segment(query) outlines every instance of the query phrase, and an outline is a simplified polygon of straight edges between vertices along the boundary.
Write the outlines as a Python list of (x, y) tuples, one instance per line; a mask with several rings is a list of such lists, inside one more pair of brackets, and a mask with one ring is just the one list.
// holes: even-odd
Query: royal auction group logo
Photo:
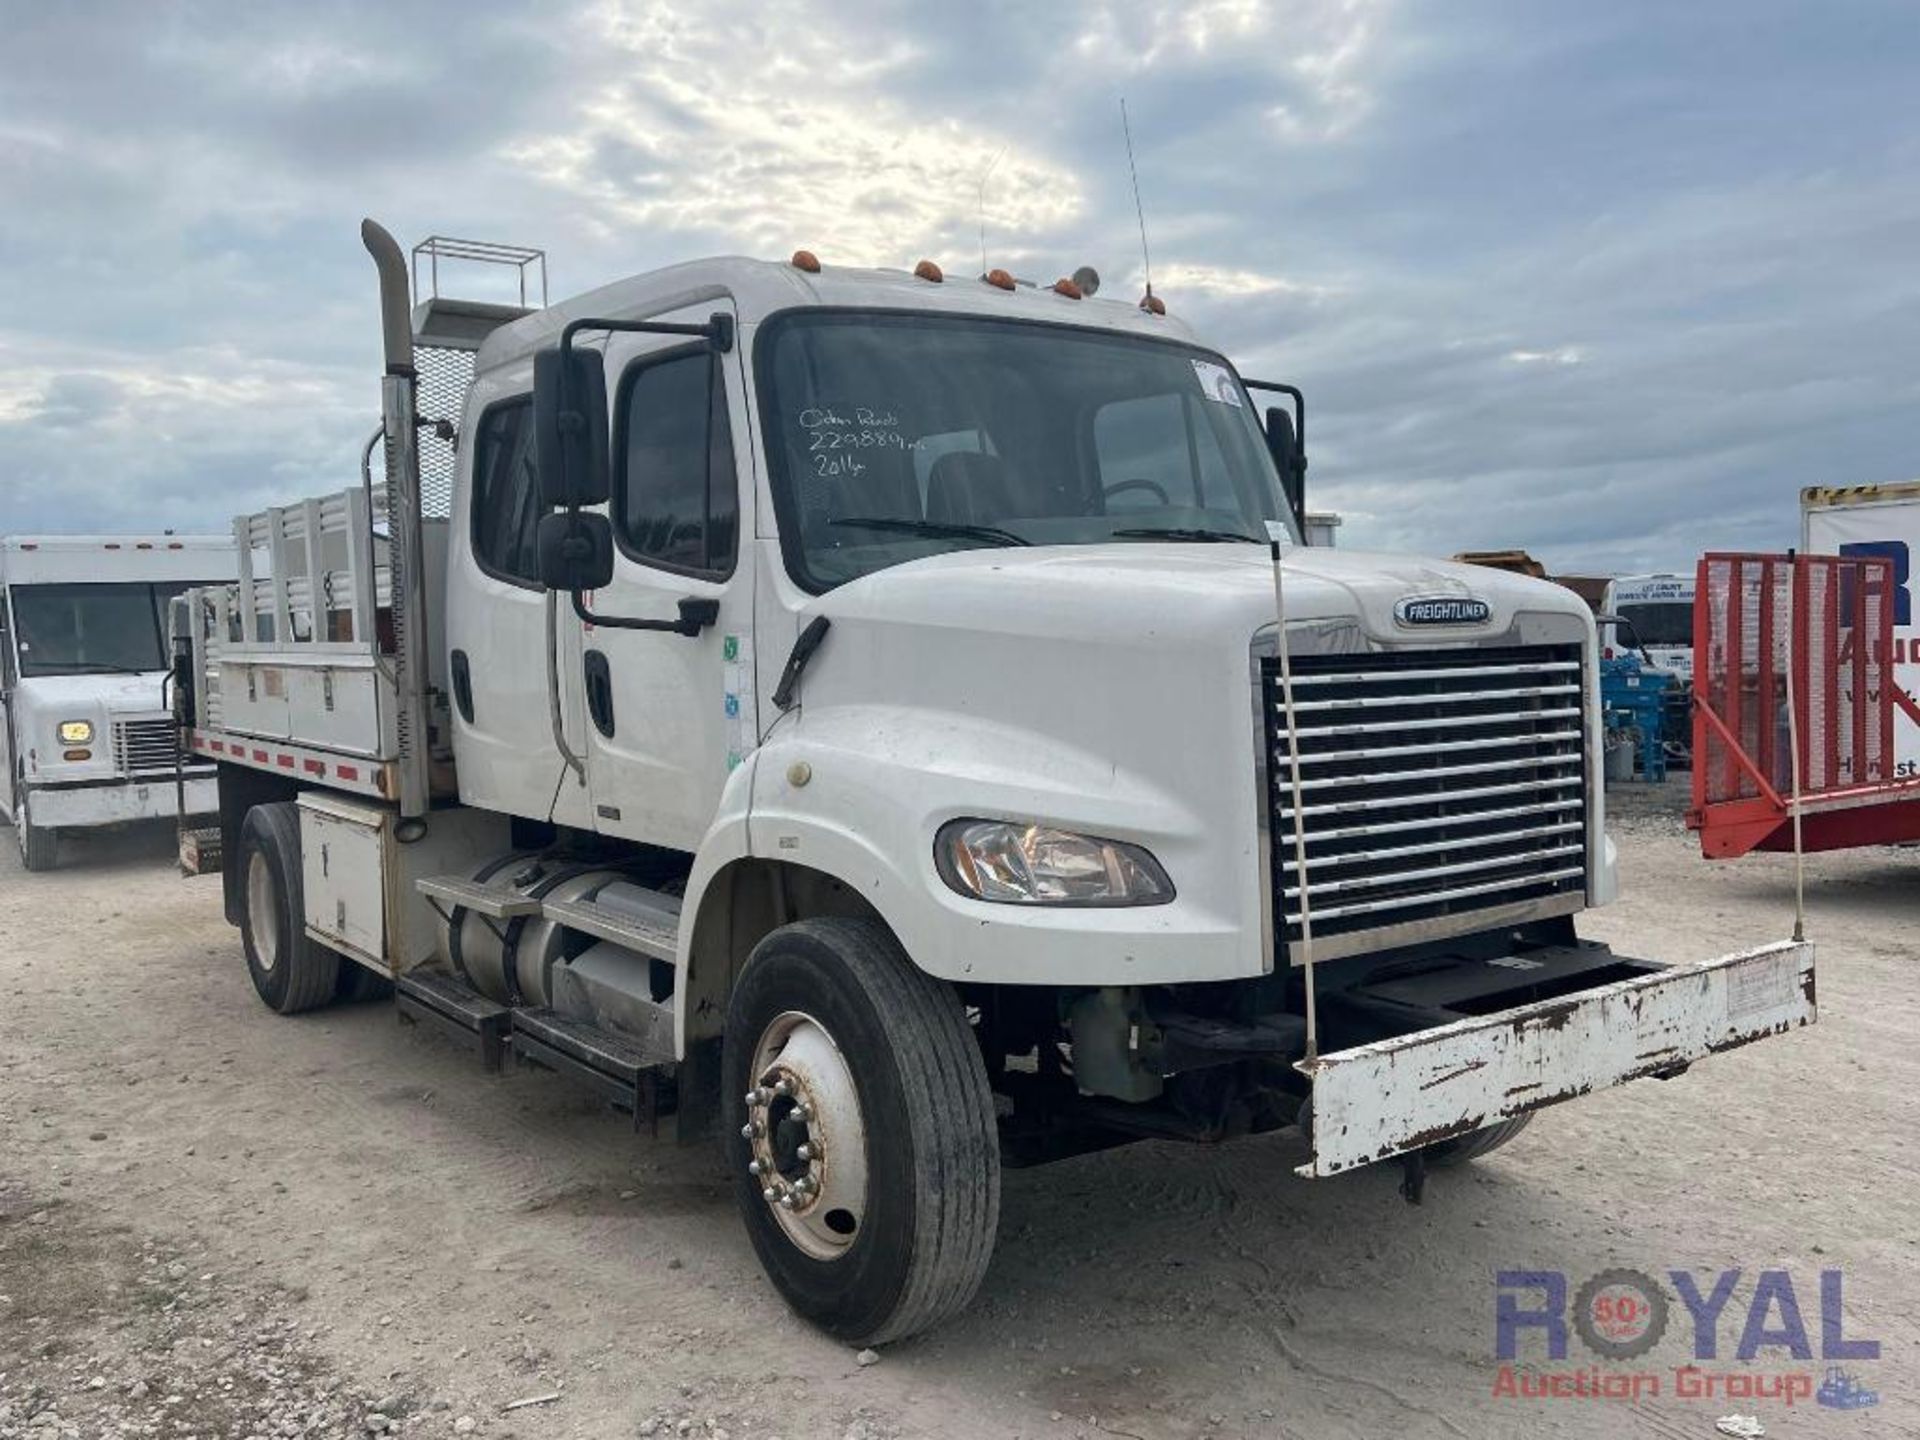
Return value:
[[(1839, 1411), (1869, 1408), (1880, 1399), (1851, 1366), (1880, 1359), (1880, 1342), (1846, 1335), (1843, 1271), (1834, 1268), (1818, 1271), (1816, 1326), (1810, 1326), (1791, 1272), (1762, 1269), (1744, 1286), (1742, 1271), (1666, 1270), (1663, 1280), (1638, 1269), (1610, 1267), (1576, 1284), (1558, 1270), (1501, 1270), (1495, 1276), (1496, 1398), (1532, 1400), (1641, 1400), (1663, 1396), (1719, 1402), (1772, 1401), (1790, 1406), (1810, 1402)], [(1666, 1341), (1691, 1344), (1688, 1360), (1656, 1367), (1645, 1359)], [(1575, 1337), (1591, 1362), (1566, 1366)]]

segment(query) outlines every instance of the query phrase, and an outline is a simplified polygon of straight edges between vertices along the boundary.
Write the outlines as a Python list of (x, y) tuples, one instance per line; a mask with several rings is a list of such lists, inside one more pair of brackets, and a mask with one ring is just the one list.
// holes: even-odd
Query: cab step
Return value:
[(540, 908), (545, 918), (564, 927), (621, 946), (647, 957), (670, 965), (676, 962), (678, 950), (679, 904), (676, 898), (621, 882), (613, 882), (588, 899), (543, 901)]
[(671, 1062), (672, 1055), (655, 1053), (624, 1036), (565, 1017), (550, 1009), (522, 1008), (511, 1011), (512, 1048), (516, 1058), (559, 1073), (599, 1093), (614, 1105), (650, 1122), (656, 1113), (655, 1086), (657, 1067)]
[(394, 982), (396, 1007), (403, 1022), (432, 1024), (475, 1046), (485, 1070), (499, 1071), (509, 1038), (511, 1010), (483, 996), (456, 978), (434, 972), (415, 971), (400, 975)]
[(428, 899), (441, 901), (450, 908), (466, 908), (490, 919), (507, 920), (540, 913), (542, 906), (539, 899), (502, 887), (498, 887), (459, 876), (420, 877), (415, 883), (416, 891)]

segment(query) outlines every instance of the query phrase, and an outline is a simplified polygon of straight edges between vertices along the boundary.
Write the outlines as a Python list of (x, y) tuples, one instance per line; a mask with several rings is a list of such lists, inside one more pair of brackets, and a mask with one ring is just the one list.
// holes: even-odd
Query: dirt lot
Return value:
[[(1008, 1177), (997, 1258), (981, 1299), (961, 1322), (869, 1364), (793, 1320), (760, 1279), (710, 1152), (650, 1144), (553, 1077), (527, 1072), (491, 1080), (441, 1038), (400, 1029), (383, 1003), (282, 1021), (256, 1002), (212, 879), (183, 880), (169, 867), (169, 835), (146, 833), (70, 846), (65, 869), (27, 877), (8, 835), (0, 843), (0, 1436), (401, 1434), (434, 1436), (1051, 1437), (1713, 1436), (1720, 1415), (1755, 1414), (1771, 1436), (1920, 1434), (1920, 1212), (1914, 1095), (1920, 1092), (1920, 975), (1904, 931), (1920, 917), (1920, 851), (1860, 852), (1810, 862), (1812, 932), (1823, 948), (1817, 1028), (1548, 1113), (1517, 1144), (1469, 1169), (1436, 1175), (1419, 1210), (1398, 1199), (1394, 1170), (1310, 1183), (1290, 1174), (1298, 1146), (1278, 1137), (1210, 1151), (1149, 1144)], [(1671, 1394), (1693, 1328), (1677, 1299), (1667, 1336), (1643, 1362), (1670, 1387), (1640, 1402), (1495, 1398), (1495, 1272), (1558, 1269), (1574, 1284), (1610, 1266), (1743, 1272), (1708, 1373), (1820, 1373), (1819, 1271), (1844, 1270), (1846, 1336), (1879, 1339), (1883, 1358), (1851, 1367), (1882, 1399), (1865, 1413)], [(1625, 951), (1688, 960), (1783, 934), (1790, 923), (1790, 866), (1772, 857), (1709, 868), (1678, 829), (1676, 787), (1616, 804), (1627, 898), (1585, 926)], [(1758, 1271), (1790, 1272), (1816, 1356), (1795, 1366), (1776, 1348), (1745, 1368), (1732, 1359)], [(1565, 1369), (1588, 1363), (1577, 1339)]]

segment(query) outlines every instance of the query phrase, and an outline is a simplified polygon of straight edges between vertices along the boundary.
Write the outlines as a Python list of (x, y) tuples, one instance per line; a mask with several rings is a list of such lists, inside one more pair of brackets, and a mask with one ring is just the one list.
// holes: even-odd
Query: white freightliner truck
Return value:
[[(577, 1078), (684, 1141), (719, 1135), (751, 1240), (780, 1294), (835, 1335), (871, 1343), (923, 1330), (967, 1303), (994, 1242), (1000, 1169), (1148, 1137), (1205, 1142), (1299, 1125), (1315, 1177), (1398, 1156), (1415, 1199), (1428, 1162), (1468, 1158), (1508, 1139), (1535, 1109), (1813, 1021), (1813, 950), (1788, 942), (1671, 968), (1575, 937), (1574, 915), (1614, 897), (1614, 855), (1603, 828), (1593, 620), (1562, 587), (1454, 564), (1293, 545), (1302, 498), (1299, 395), (1258, 420), (1248, 384), (1153, 301), (1138, 307), (1017, 281), (734, 259), (683, 264), (537, 311), (427, 299), (410, 315), (405, 256), (369, 221), (384, 296), (386, 484), (244, 519), (240, 585), (198, 596), (179, 660), (192, 747), (219, 764), (226, 902), (261, 998), (285, 1014), (339, 994), (341, 966), (394, 985), (401, 1014)], [(429, 362), (467, 347), (475, 370), (457, 415), (422, 415)], [(421, 439), (457, 438), (449, 519), (421, 514)]]
[(0, 537), (0, 814), (13, 825), (25, 869), (42, 871), (56, 865), (60, 834), (148, 819), (214, 811), (215, 786), (211, 764), (179, 765), (178, 735), (166, 696), (168, 603), (189, 587), (234, 577), (233, 543), (221, 536), (143, 535), (21, 535)]

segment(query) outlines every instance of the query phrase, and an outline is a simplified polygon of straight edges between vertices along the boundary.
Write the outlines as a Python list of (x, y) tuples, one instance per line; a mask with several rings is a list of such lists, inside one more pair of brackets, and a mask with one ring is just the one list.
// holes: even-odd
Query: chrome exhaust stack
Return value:
[(363, 219), (360, 235), (379, 272), (385, 370), (381, 387), (389, 535), (390, 601), (396, 661), (398, 806), (404, 819), (422, 817), (429, 807), (430, 783), (427, 632), (415, 370), (408, 269), (403, 252), (389, 232), (372, 219)]

